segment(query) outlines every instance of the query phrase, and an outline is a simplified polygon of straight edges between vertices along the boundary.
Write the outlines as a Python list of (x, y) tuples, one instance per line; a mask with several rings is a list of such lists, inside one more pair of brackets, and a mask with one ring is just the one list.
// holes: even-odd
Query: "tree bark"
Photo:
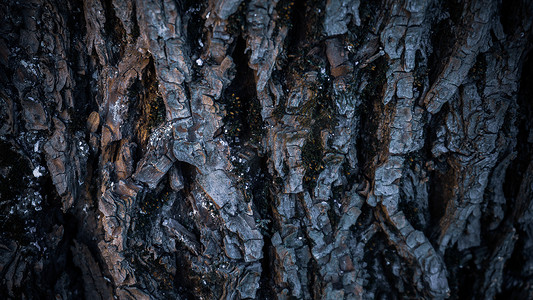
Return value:
[(0, 294), (2, 298), (112, 299), (337, 299), (460, 298), (489, 299), (510, 296), (522, 299), (533, 298), (533, 102), (533, 65), (532, 38), (533, 2), (525, 0), (499, 1), (392, 0), (370, 1), (349, 0), (307, 1), (265, 0), (82, 0), (3, 1), (1, 9), (0, 62)]

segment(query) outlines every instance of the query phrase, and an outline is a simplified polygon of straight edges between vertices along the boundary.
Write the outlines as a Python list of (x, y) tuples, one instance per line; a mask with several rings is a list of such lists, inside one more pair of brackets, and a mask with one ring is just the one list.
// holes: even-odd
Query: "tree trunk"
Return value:
[(533, 297), (533, 86), (532, 22), (533, 2), (526, 0), (499, 1), (423, 0), (383, 1), (189, 0), (47, 0), (3, 1), (1, 12), (0, 60), (0, 254), (1, 298), (112, 299), (335, 299), (462, 298), (489, 299), (508, 296), (524, 299)]

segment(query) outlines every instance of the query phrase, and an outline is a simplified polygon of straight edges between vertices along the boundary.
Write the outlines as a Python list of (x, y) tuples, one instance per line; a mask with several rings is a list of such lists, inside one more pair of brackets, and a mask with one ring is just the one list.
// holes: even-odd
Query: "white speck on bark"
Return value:
[(40, 167), (36, 167), (33, 171), (33, 173), (34, 177), (38, 178), (43, 175), (40, 171), (39, 168)]

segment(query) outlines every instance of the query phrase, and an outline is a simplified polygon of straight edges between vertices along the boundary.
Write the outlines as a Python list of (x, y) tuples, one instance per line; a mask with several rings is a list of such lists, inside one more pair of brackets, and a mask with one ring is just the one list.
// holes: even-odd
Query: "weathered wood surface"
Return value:
[(1, 298), (112, 299), (334, 299), (463, 298), (490, 299), (506, 295), (522, 299), (533, 298), (533, 126), (533, 71), (532, 38), (533, 2), (525, 0), (501, 1), (388, 0), (374, 1), (344, 0), (314, 1), (258, 0), (183, 1), (161, 0), (51, 0), (3, 1), (0, 7), (0, 292)]

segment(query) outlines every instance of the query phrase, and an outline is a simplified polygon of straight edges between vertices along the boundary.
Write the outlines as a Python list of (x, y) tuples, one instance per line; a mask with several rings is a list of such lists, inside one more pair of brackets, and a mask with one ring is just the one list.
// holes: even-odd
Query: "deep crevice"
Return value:
[(449, 164), (448, 158), (449, 154), (443, 154), (436, 159), (432, 151), (434, 143), (437, 139), (437, 133), (445, 123), (450, 107), (448, 103), (444, 104), (439, 112), (431, 117), (425, 133), (426, 138), (424, 147), (426, 156), (432, 158), (432, 163), (430, 171), (429, 169), (428, 200), (429, 220), (427, 228), (425, 232), (432, 243), (436, 243), (438, 234), (434, 229), (438, 229), (440, 219), (444, 216), (446, 208), (447, 200), (451, 199), (452, 190), (448, 187), (454, 184), (449, 181), (454, 178), (454, 171)]
[(126, 45), (126, 33), (121, 21), (116, 15), (112, 0), (102, 0), (102, 4), (105, 15), (105, 20), (104, 27), (105, 33), (110, 42), (105, 45), (109, 54), (110, 62), (108, 62), (112, 65), (117, 66), (121, 58), (123, 57)]
[(428, 64), (427, 62), (429, 84), (431, 87), (446, 65), (445, 61), (452, 53), (456, 39), (455, 26), (450, 18), (443, 19), (437, 23), (432, 25), (431, 34), (431, 45), (433, 45), (433, 50), (428, 59)]
[(383, 276), (382, 274), (387, 274), (382, 268), (387, 264), (384, 255), (385, 251), (395, 251), (389, 243), (386, 234), (382, 231), (375, 233), (366, 244), (364, 248), (363, 264), (366, 264), (366, 269), (369, 276), (364, 285), (363, 286), (368, 293), (369, 297), (372, 293), (375, 299), (397, 299), (398, 294), (397, 290), (390, 285), (389, 278)]
[[(376, 60), (365, 68), (365, 73), (363, 80), (368, 82), (360, 95), (361, 103), (359, 107), (360, 123), (360, 133), (356, 140), (359, 147), (357, 154), (358, 161), (362, 163), (360, 171), (363, 177), (369, 179), (373, 178), (374, 170), (380, 162), (380, 153), (384, 152), (384, 148), (389, 144), (384, 140), (380, 139), (377, 134), (379, 130), (380, 122), (384, 121), (383, 118), (390, 117), (390, 113), (388, 113), (387, 107), (383, 103), (382, 98), (384, 92), (386, 80), (386, 74), (388, 67), (387, 60), (384, 56)], [(388, 132), (383, 132), (382, 137), (387, 136)]]
[(204, 26), (205, 20), (201, 17), (207, 6), (207, 2), (201, 1), (188, 0), (182, 3), (183, 22), (185, 29), (184, 29), (187, 34), (186, 44), (189, 45), (190, 49), (189, 48), (191, 60), (195, 61), (199, 57), (200, 57), (204, 48), (202, 44), (207, 43), (205, 39), (205, 30)]
[(134, 162), (138, 161), (142, 155), (142, 150), (147, 148), (148, 141), (153, 130), (165, 121), (166, 112), (164, 102), (161, 94), (159, 91), (159, 82), (157, 78), (153, 57), (150, 57), (150, 61), (143, 71), (141, 79), (135, 79), (128, 89), (129, 106), (128, 110), (129, 114), (127, 126), (124, 126), (123, 132), (129, 130), (126, 135), (134, 135), (133, 141), (139, 145), (138, 149), (135, 153)]
[[(533, 103), (531, 99), (533, 95), (533, 51), (528, 53), (524, 61), (517, 98), (517, 111), (520, 112), (516, 125), (518, 130), (517, 139), (517, 144), (515, 150), (517, 154), (515, 158), (508, 167), (503, 185), (504, 194), (507, 200), (506, 206), (512, 211), (505, 218), (518, 217), (525, 213), (522, 209), (527, 209), (528, 203), (518, 203), (518, 199), (528, 195), (519, 195), (521, 183), (533, 174), (527, 174), (527, 169), (533, 157)], [(533, 276), (526, 268), (532, 264), (529, 255), (532, 243), (530, 234), (531, 230), (530, 222), (525, 222), (521, 224), (516, 224), (518, 220), (507, 220), (515, 224), (519, 238), (516, 244), (513, 252), (504, 269), (504, 278), (507, 278), (502, 285), (502, 290), (498, 295), (497, 299), (505, 299), (509, 295), (513, 295), (513, 297), (521, 298), (526, 295), (530, 295), (531, 290), (527, 287)]]
[(262, 138), (264, 130), (264, 126), (261, 114), (261, 105), (257, 98), (254, 72), (248, 65), (249, 55), (245, 53), (246, 46), (246, 42), (242, 36), (238, 36), (232, 55), (234, 60), (236, 72), (235, 77), (231, 83), (225, 90), (220, 102), (224, 105), (225, 113), (223, 131), (225, 137), (232, 147), (241, 147), (246, 145), (244, 144), (258, 145)]

